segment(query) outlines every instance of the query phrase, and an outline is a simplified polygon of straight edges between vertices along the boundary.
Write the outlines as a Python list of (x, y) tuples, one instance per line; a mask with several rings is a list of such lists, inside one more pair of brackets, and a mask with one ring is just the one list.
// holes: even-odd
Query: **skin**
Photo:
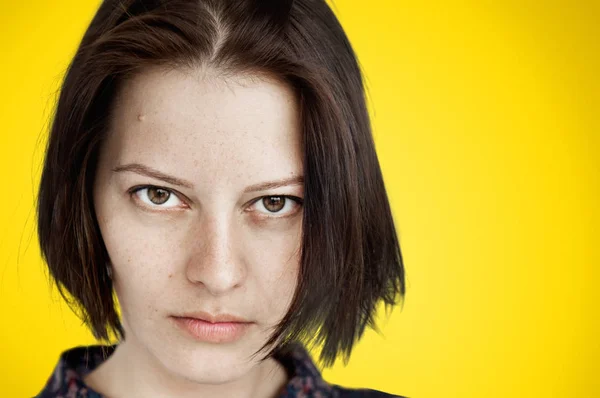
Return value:
[[(109, 254), (115, 290), (121, 307), (126, 338), (106, 361), (84, 380), (93, 388), (110, 397), (140, 396), (155, 397), (273, 397), (288, 380), (282, 365), (272, 358), (263, 361), (251, 355), (265, 343), (273, 329), (288, 310), (298, 278), (303, 206), (291, 199), (276, 203), (260, 200), (265, 196), (304, 196), (302, 183), (245, 193), (248, 186), (302, 176), (302, 154), (297, 100), (288, 86), (267, 76), (222, 76), (209, 69), (177, 69), (168, 71), (157, 67), (144, 71), (126, 82), (119, 93), (112, 115), (110, 131), (101, 149), (94, 187), (94, 205), (102, 236)], [(252, 322), (244, 335), (234, 342), (206, 342), (195, 339), (174, 323), (172, 317), (195, 311), (234, 315)], [(147, 175), (141, 168), (126, 168), (134, 163), (184, 181), (186, 186)], [(135, 193), (131, 190), (144, 185), (159, 187), (169, 191), (143, 188)]]

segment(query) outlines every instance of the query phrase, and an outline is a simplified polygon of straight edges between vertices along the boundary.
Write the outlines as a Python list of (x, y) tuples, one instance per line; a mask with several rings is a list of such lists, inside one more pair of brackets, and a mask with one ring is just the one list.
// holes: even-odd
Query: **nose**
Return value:
[(237, 254), (237, 249), (240, 245), (239, 240), (235, 235), (239, 228), (222, 218), (204, 216), (202, 220), (195, 226), (191, 241), (192, 249), (186, 268), (186, 275), (188, 280), (195, 284), (201, 285), (213, 295), (217, 296), (225, 294), (230, 291), (241, 286), (246, 276), (247, 269), (242, 256)]

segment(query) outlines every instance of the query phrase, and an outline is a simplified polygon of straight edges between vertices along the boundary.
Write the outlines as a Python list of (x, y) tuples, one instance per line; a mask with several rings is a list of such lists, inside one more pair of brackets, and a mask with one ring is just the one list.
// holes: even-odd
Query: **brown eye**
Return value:
[(274, 195), (272, 196), (266, 196), (258, 198), (254, 203), (253, 208), (265, 218), (270, 218), (274, 219), (295, 216), (301, 210), (303, 201), (302, 198), (288, 195)]
[(147, 195), (150, 201), (154, 204), (158, 205), (166, 203), (170, 196), (170, 192), (164, 189), (163, 189), (156, 187), (148, 187), (147, 190)]
[(130, 188), (129, 192), (135, 203), (143, 207), (161, 211), (163, 210), (179, 208), (189, 208), (179, 197), (177, 193), (169, 189), (156, 186), (147, 185)]
[(275, 213), (280, 211), (285, 205), (285, 200), (286, 198), (282, 196), (270, 196), (268, 197), (264, 197), (262, 200), (264, 207), (269, 211)]

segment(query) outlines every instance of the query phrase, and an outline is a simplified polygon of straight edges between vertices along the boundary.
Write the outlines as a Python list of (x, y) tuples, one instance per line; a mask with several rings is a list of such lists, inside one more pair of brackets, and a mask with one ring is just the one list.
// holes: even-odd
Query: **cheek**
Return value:
[(261, 293), (263, 306), (269, 309), (271, 316), (268, 316), (277, 322), (286, 313), (297, 285), (300, 263), (300, 232), (271, 235), (269, 239), (256, 241), (252, 244), (252, 250), (248, 252), (251, 257), (250, 262), (252, 266), (252, 280), (256, 282), (255, 291)]
[(160, 301), (167, 290), (166, 285), (175, 271), (178, 261), (176, 257), (181, 251), (178, 247), (181, 238), (176, 235), (176, 231), (169, 231), (145, 225), (123, 213), (114, 212), (107, 217), (99, 221), (102, 237), (105, 243), (113, 269), (114, 286), (124, 313), (129, 312), (133, 309), (144, 312), (151, 308), (156, 308), (155, 303)]

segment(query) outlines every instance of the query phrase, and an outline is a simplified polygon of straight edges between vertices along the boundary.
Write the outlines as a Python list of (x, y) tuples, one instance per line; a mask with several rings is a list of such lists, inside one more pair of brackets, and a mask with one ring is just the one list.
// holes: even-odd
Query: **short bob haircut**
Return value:
[(99, 149), (107, 133), (112, 102), (121, 83), (147, 67), (210, 67), (226, 76), (237, 74), (267, 74), (283, 81), (293, 89), (299, 101), (303, 152), (304, 204), (299, 281), (289, 310), (262, 348), (282, 349), (295, 339), (321, 346), (320, 361), (330, 367), (341, 353), (346, 363), (353, 347), (368, 325), (377, 330), (374, 319), (380, 301), (388, 308), (405, 299), (405, 273), (397, 234), (372, 136), (361, 72), (354, 52), (337, 18), (324, 0), (103, 0), (88, 28), (66, 72), (51, 124), (37, 201), (38, 234), (43, 260), (48, 264), (50, 276), (61, 294), (99, 340), (125, 337), (106, 264), (110, 261), (94, 213), (92, 189)]

